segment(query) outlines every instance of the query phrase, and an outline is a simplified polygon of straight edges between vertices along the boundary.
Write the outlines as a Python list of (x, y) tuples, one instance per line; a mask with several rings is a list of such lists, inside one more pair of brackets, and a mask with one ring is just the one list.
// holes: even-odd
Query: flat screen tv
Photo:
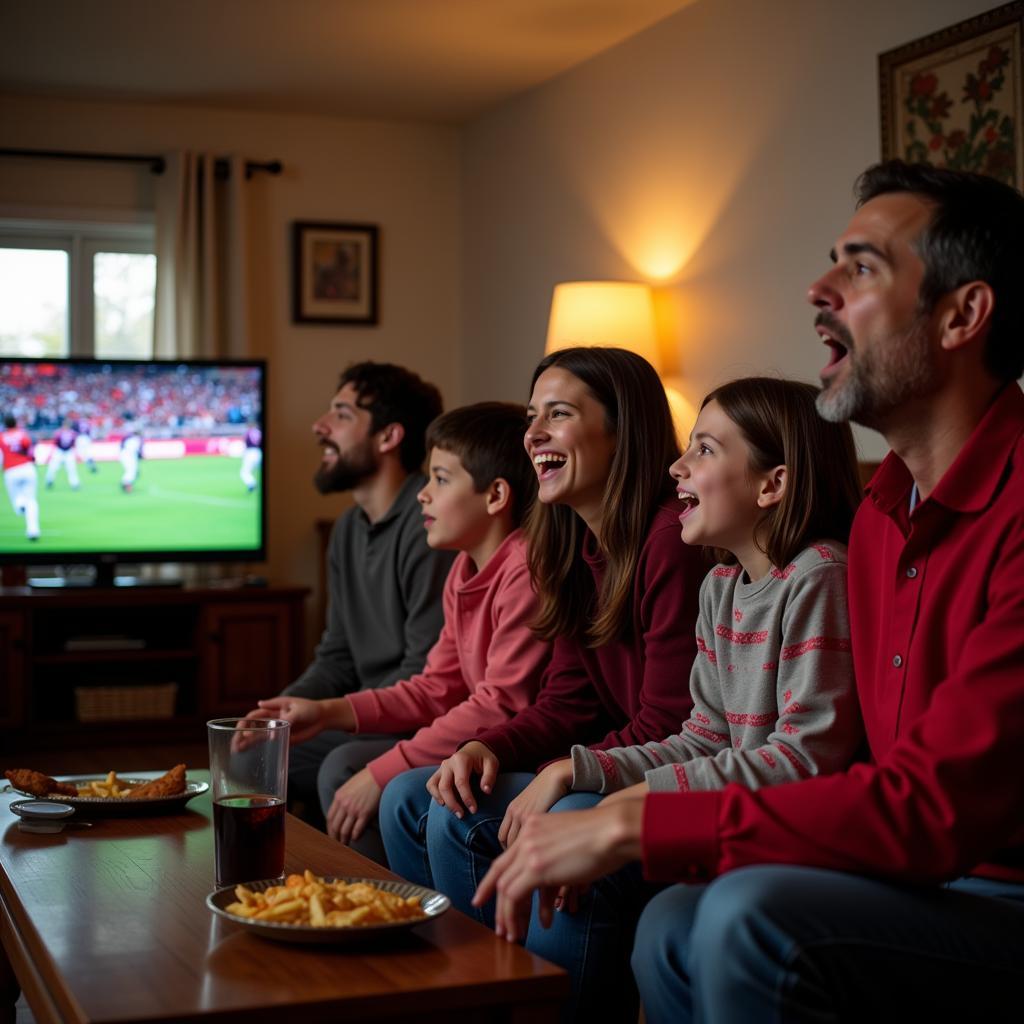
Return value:
[(113, 583), (115, 563), (219, 561), (257, 561), (265, 559), (266, 488), (263, 443), (266, 427), (266, 365), (258, 361), (137, 361), (0, 357), (0, 455), (5, 493), (0, 494), (0, 564), (96, 565), (98, 583)]

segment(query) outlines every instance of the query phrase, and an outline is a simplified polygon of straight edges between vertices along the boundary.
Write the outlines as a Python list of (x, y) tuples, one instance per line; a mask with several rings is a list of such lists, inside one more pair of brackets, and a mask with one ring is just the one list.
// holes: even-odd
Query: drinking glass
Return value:
[(238, 883), (280, 877), (283, 873), (285, 842), (285, 810), (290, 722), (275, 719), (225, 718), (207, 722), (215, 840), (216, 885), (220, 887)]

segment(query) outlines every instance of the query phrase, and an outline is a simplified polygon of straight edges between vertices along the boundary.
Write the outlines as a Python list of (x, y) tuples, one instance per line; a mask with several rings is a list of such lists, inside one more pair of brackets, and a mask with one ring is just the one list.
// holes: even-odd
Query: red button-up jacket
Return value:
[(643, 832), (645, 873), (657, 880), (697, 880), (757, 862), (804, 864), (920, 882), (943, 880), (969, 873), (1024, 881), (1024, 397), (1015, 382), (1000, 393), (932, 494), (909, 513), (912, 479), (903, 462), (891, 453), (873, 479), (855, 521), (849, 549), (849, 587), (854, 663), (871, 760), (838, 774), (750, 792), (736, 785), (717, 792), (649, 794), (645, 801)]

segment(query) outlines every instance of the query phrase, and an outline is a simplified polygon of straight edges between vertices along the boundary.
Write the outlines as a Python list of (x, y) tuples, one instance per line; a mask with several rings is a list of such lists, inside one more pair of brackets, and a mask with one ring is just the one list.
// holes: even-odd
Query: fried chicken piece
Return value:
[(5, 776), (14, 788), (38, 797), (44, 797), (52, 795), (77, 796), (78, 792), (74, 785), (67, 783), (62, 783), (42, 773), (29, 769), (14, 769), (5, 771)]
[(183, 793), (185, 789), (186, 775), (186, 764), (179, 764), (157, 779), (134, 788), (129, 791), (127, 796), (131, 798), (149, 797), (150, 798), (171, 796)]

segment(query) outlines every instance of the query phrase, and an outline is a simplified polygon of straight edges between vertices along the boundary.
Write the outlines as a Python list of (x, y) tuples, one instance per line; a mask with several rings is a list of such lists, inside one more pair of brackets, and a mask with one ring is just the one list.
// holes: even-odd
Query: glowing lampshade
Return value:
[(554, 287), (546, 346), (546, 353), (573, 346), (582, 345), (624, 348), (645, 357), (660, 375), (662, 366), (656, 337), (653, 301), (650, 287), (642, 283), (587, 281), (562, 283)]

